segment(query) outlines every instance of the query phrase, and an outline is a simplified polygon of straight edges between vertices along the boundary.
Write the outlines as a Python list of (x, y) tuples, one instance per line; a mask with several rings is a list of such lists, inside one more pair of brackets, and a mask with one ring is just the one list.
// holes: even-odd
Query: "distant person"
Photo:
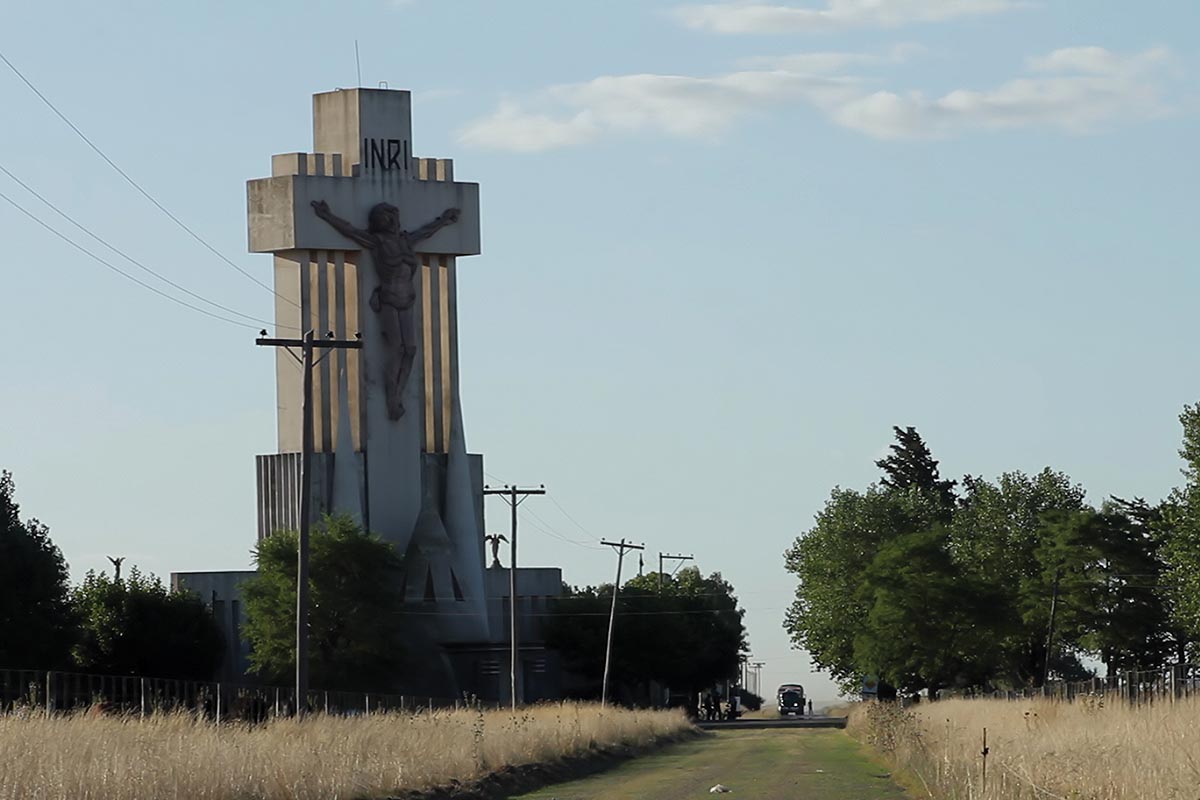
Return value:
[(812, 718), (813, 715), (813, 702), (810, 698), (807, 702), (807, 715)]

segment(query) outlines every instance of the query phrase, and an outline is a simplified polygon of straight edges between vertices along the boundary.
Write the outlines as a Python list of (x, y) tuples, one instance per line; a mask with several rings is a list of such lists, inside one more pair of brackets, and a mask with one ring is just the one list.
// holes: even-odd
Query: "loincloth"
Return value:
[(415, 301), (415, 291), (406, 295), (383, 286), (379, 286), (373, 291), (369, 299), (369, 305), (372, 310), (378, 313), (385, 305), (401, 311), (411, 308)]

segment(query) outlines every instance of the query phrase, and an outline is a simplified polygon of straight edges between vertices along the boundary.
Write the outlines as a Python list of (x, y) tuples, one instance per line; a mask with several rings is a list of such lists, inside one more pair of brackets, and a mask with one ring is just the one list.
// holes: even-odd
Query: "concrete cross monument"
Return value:
[[(314, 95), (314, 152), (274, 155), (272, 176), (248, 182), (249, 250), (274, 255), (276, 321), (283, 336), (310, 330), (343, 338), (362, 334), (363, 349), (333, 351), (314, 372), (314, 457), (312, 487), (314, 513), (348, 513), (393, 544), (405, 558), (405, 599), (439, 611), (434, 637), (443, 642), (481, 642), (488, 639), (482, 530), (482, 463), (466, 452), (459, 399), (456, 288), (457, 257), (479, 253), (479, 185), (454, 181), (451, 161), (413, 156), (410, 93), (396, 90), (348, 89)], [(276, 362), (279, 453), (258, 457), (259, 538), (296, 524), (301, 430), (301, 373), (293, 359), (279, 351)]]

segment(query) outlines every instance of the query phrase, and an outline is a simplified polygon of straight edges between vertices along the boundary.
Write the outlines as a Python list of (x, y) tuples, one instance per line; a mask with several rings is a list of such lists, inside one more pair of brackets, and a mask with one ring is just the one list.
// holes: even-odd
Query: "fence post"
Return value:
[(275, 688), (274, 709), (274, 713), (275, 717), (279, 717), (279, 688), (277, 687)]
[(47, 671), (45, 685), (46, 692), (45, 703), (45, 711), (47, 718), (51, 715), (53, 707), (52, 704), (52, 671)]
[(370, 702), (369, 693), (364, 693), (365, 705), (365, 712), (368, 716), (370, 713)]
[(327, 716), (329, 713), (329, 706), (328, 691), (324, 691), (324, 712)]
[(216, 682), (216, 722), (219, 727), (221, 723), (222, 706), (221, 699), (221, 682)]

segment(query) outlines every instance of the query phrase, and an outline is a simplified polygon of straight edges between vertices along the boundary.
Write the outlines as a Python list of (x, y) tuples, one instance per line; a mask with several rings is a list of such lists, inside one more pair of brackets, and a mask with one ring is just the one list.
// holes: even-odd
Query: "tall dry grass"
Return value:
[(257, 728), (235, 724), (218, 726), (185, 714), (139, 718), (20, 715), (0, 716), (0, 800), (318, 800), (376, 797), (478, 778), (503, 766), (545, 762), (602, 747), (641, 745), (676, 736), (691, 727), (681, 712), (631, 711), (586, 704), (542, 705), (517, 712), (460, 710), (409, 715), (385, 714), (349, 718), (314, 716), (302, 721), (281, 719)]
[[(1192, 800), (1200, 797), (1200, 701), (1192, 700), (1135, 707), (1118, 701), (1091, 699), (1068, 703), (1048, 701), (950, 700), (901, 709), (892, 704), (860, 704), (851, 712), (848, 731), (875, 747), (909, 775), (919, 795), (945, 800)], [(982, 728), (987, 727), (987, 787), (983, 789)]]

